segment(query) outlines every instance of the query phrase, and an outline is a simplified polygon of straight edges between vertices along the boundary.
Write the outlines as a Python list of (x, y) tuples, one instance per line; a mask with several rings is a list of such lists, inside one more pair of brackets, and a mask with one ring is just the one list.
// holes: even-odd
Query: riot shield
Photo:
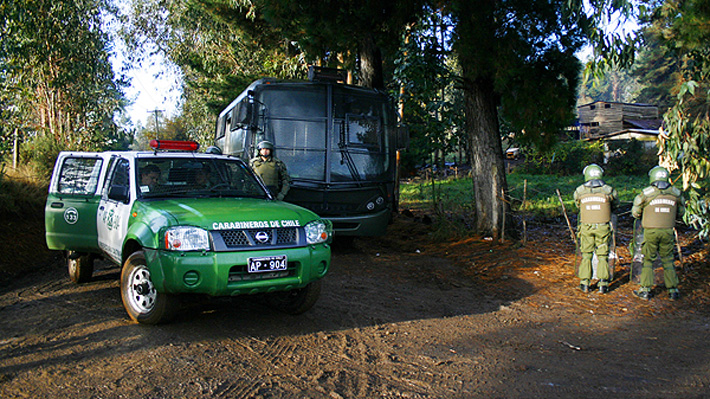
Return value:
[[(644, 231), (640, 218), (635, 218), (633, 226), (633, 236), (630, 245), (630, 252), (632, 255), (632, 261), (630, 269), (630, 282), (637, 284), (640, 284), (640, 278), (642, 270), (644, 257), (642, 252), (644, 237)], [(652, 267), (654, 271), (654, 285), (663, 284), (663, 272), (661, 259), (657, 256), (653, 263)]]
[[(608, 263), (609, 271), (609, 281), (613, 281), (614, 271), (618, 260), (618, 256), (616, 250), (617, 218), (616, 214), (612, 214), (610, 223), (611, 233), (609, 245)], [(579, 276), (579, 269), (582, 257), (580, 248), (579, 235), (576, 239), (575, 266), (575, 274)], [(597, 272), (598, 263), (599, 263), (596, 253), (594, 253), (592, 259), (592, 279), (594, 280), (598, 279)]]

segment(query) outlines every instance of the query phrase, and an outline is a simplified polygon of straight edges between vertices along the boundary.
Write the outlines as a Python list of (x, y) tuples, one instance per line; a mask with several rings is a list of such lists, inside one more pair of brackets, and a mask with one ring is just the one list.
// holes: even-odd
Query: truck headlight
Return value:
[(330, 223), (322, 220), (315, 220), (305, 225), (304, 228), (306, 236), (306, 240), (308, 244), (315, 244), (322, 243), (327, 241), (331, 235)]
[(176, 226), (168, 229), (165, 233), (165, 248), (169, 250), (180, 251), (190, 251), (209, 250), (209, 235), (207, 231), (200, 228), (189, 226)]

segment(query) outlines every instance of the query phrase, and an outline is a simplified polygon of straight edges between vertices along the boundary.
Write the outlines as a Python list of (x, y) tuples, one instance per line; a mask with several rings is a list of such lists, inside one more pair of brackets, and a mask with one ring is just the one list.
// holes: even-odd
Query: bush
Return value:
[(619, 176), (628, 175), (638, 176), (647, 174), (649, 170), (658, 164), (657, 148), (645, 148), (644, 143), (633, 139), (630, 141), (609, 141), (608, 146), (609, 152), (613, 155), (607, 160), (607, 164), (604, 168), (607, 175)]
[(543, 152), (536, 149), (530, 149), (525, 152), (525, 160), (523, 164), (515, 168), (515, 173), (520, 173), (542, 175), (551, 175), (565, 176), (579, 174), (583, 170), (585, 166), (591, 163), (603, 164), (604, 154), (603, 142), (586, 142), (577, 140), (558, 143), (550, 150)]
[(54, 139), (46, 136), (39, 136), (25, 143), (20, 148), (20, 158), (22, 162), (33, 166), (38, 178), (42, 178), (49, 179), (56, 160), (59, 154), (62, 150)]

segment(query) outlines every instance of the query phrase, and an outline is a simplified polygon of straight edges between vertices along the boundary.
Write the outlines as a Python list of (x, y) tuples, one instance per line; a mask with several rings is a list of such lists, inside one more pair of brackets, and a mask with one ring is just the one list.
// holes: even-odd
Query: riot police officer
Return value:
[(632, 210), (633, 218), (640, 218), (644, 231), (642, 248), (643, 262), (639, 290), (633, 291), (634, 295), (644, 300), (650, 299), (654, 276), (652, 264), (658, 254), (660, 257), (664, 272), (664, 282), (671, 300), (679, 299), (678, 278), (674, 268), (674, 260), (672, 252), (675, 243), (674, 230), (676, 215), (682, 215), (684, 211), (684, 201), (681, 191), (670, 184), (668, 170), (660, 166), (656, 166), (649, 171), (650, 185), (634, 198)]
[(593, 254), (596, 253), (598, 260), (597, 275), (599, 279), (598, 286), (599, 292), (603, 294), (608, 292), (610, 275), (608, 263), (609, 247), (612, 234), (611, 219), (612, 211), (617, 207), (619, 202), (616, 190), (602, 180), (604, 170), (596, 164), (590, 164), (584, 168), (583, 172), (585, 183), (576, 188), (573, 197), (579, 210), (578, 237), (581, 255), (581, 261), (579, 265), (578, 274), (580, 281), (580, 289), (584, 292), (588, 292), (590, 282), (592, 278), (592, 264)]
[(260, 176), (273, 195), (279, 200), (283, 200), (290, 188), (290, 178), (285, 164), (274, 156), (274, 145), (269, 141), (262, 141), (257, 144), (258, 155), (254, 158), (250, 160), (250, 165), (255, 172)]

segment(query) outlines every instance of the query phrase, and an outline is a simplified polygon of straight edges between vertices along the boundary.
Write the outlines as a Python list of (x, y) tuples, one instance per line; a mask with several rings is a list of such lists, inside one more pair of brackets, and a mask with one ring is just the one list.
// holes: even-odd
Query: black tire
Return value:
[(272, 293), (266, 296), (267, 303), (274, 308), (285, 313), (296, 315), (301, 314), (309, 310), (317, 301), (320, 295), (321, 289), (321, 281), (317, 280), (300, 289), (288, 291)]
[(146, 264), (145, 255), (141, 250), (130, 255), (124, 263), (121, 274), (121, 294), (124, 307), (131, 319), (139, 323), (152, 325), (167, 322), (174, 316), (177, 306), (177, 299), (172, 295), (158, 292), (152, 282), (150, 276), (150, 272)]
[(67, 264), (69, 276), (72, 282), (77, 284), (89, 282), (91, 280), (93, 272), (93, 265), (94, 259), (91, 254), (86, 254), (78, 256), (78, 254), (74, 252), (69, 252), (67, 259)]

